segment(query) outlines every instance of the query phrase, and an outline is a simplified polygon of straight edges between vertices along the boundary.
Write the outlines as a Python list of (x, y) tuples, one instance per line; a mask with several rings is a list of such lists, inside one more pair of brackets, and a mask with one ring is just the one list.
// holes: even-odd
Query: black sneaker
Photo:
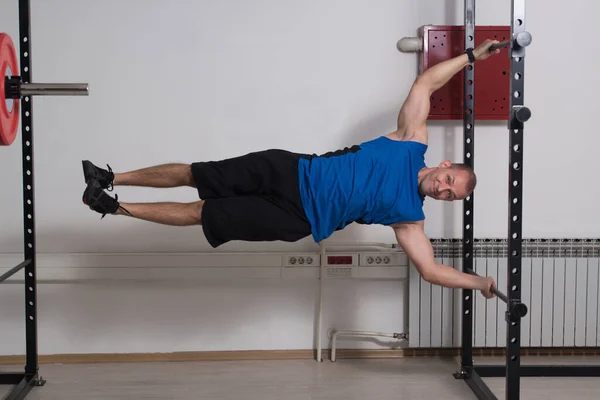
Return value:
[(107, 163), (108, 170), (103, 169), (96, 166), (91, 162), (87, 160), (83, 160), (82, 163), (85, 182), (88, 185), (93, 179), (97, 181), (103, 189), (113, 190), (114, 173), (113, 173), (111, 168)]
[(118, 197), (115, 193), (115, 198), (112, 197), (105, 192), (99, 182), (95, 180), (91, 180), (88, 184), (83, 194), (82, 200), (84, 204), (88, 205), (92, 210), (102, 214), (102, 219), (107, 214), (113, 214), (120, 208), (124, 210), (131, 215), (125, 208), (121, 207), (118, 201)]

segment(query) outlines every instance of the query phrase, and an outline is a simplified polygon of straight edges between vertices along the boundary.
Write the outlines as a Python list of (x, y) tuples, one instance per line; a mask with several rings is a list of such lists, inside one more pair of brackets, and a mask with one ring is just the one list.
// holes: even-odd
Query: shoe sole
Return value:
[(90, 206), (88, 205), (92, 204), (96, 201), (99, 196), (91, 197), (90, 199), (91, 193), (96, 187), (102, 190), (102, 188), (97, 181), (91, 180), (90, 180), (82, 196), (82, 200), (84, 204)]
[(89, 184), (92, 179), (94, 175), (94, 170), (95, 170), (93, 165), (90, 161), (84, 160), (83, 162), (82, 160), (82, 165), (84, 177), (84, 183)]
[(108, 185), (104, 182), (102, 177), (99, 178), (96, 174), (98, 168), (91, 161), (87, 160), (82, 160), (82, 166), (84, 177), (84, 184), (90, 184), (93, 180), (97, 181), (102, 189), (106, 189), (110, 191), (112, 190), (111, 186), (112, 182)]
[(89, 206), (89, 202), (90, 204), (88, 197), (94, 183), (93, 182), (89, 182), (88, 181), (87, 186), (83, 193), (82, 197), (82, 201), (84, 204)]

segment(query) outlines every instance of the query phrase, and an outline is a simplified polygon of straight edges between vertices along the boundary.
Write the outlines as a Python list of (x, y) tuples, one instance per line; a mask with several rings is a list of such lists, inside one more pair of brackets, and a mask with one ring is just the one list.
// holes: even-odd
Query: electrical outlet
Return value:
[(401, 252), (394, 252), (388, 253), (383, 252), (379, 253), (361, 253), (359, 260), (359, 265), (364, 266), (382, 267), (387, 266), (404, 266), (408, 265), (408, 259), (405, 253)]
[(319, 259), (317, 255), (313, 254), (295, 254), (291, 255), (284, 255), (283, 260), (283, 267), (304, 266), (317, 266), (321, 263), (318, 262)]

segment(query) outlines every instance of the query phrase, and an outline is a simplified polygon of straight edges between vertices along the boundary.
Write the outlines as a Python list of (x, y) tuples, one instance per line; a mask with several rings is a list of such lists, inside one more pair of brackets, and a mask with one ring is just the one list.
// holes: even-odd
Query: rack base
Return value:
[[(474, 367), (464, 367), (459, 371), (452, 375), (457, 379), (463, 379), (471, 389), (478, 399), (483, 400), (499, 400), (497, 398), (482, 378), (493, 377), (506, 377), (506, 365), (481, 365)], [(519, 371), (520, 377), (600, 377), (600, 365), (521, 365)]]
[(2, 373), (0, 376), (0, 385), (16, 385), (5, 400), (20, 400), (24, 399), (33, 387), (45, 385), (46, 381), (42, 379), (37, 374), (17, 373)]

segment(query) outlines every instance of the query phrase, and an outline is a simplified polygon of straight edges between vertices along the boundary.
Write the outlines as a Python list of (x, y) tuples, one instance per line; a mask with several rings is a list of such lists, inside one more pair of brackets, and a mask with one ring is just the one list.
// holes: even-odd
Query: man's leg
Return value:
[(117, 196), (113, 197), (106, 193), (97, 181), (94, 180), (89, 183), (84, 192), (82, 200), (87, 205), (93, 210), (103, 215), (103, 217), (108, 214), (121, 215), (127, 215), (139, 219), (162, 224), (176, 226), (200, 225), (202, 221), (201, 217), (204, 200), (188, 203), (163, 202), (155, 203), (120, 203)]
[(125, 215), (147, 221), (166, 225), (177, 226), (182, 226), (201, 225), (202, 221), (201, 217), (204, 200), (191, 203), (159, 202), (159, 203), (120, 203), (120, 206), (114, 214), (117, 215)]
[(83, 195), (83, 202), (99, 214), (126, 215), (138, 219), (166, 225), (179, 226), (201, 225), (208, 242), (215, 248), (231, 240), (258, 241), (296, 241), (311, 234), (311, 226), (304, 213), (299, 199), (289, 199), (285, 197), (265, 196), (241, 196), (203, 200), (191, 203), (175, 203), (171, 202), (151, 203), (120, 203), (116, 195), (113, 199), (96, 181), (90, 181)]
[(121, 173), (114, 173), (113, 186), (140, 186), (160, 188), (167, 188), (183, 186), (195, 187), (194, 181), (192, 176), (190, 164), (164, 164)]
[(113, 173), (112, 168), (104, 169), (96, 166), (88, 160), (83, 161), (84, 178), (86, 184), (93, 180), (97, 180), (102, 188), (112, 190), (113, 186), (141, 186), (159, 188), (167, 188), (185, 186), (197, 188), (202, 199), (246, 195), (252, 195), (278, 192), (282, 186), (290, 184), (289, 179), (296, 179), (298, 159), (302, 156), (287, 151), (272, 149), (218, 161), (196, 162), (191, 164), (175, 163), (163, 164), (120, 173)]
[(114, 173), (109, 165), (107, 170), (96, 166), (89, 161), (85, 160), (82, 162), (85, 182), (88, 183), (92, 180), (98, 181), (102, 188), (111, 190), (113, 186), (141, 186), (159, 188), (167, 188), (183, 186), (195, 187), (195, 183), (193, 178), (190, 164), (174, 163), (153, 166), (121, 173)]

